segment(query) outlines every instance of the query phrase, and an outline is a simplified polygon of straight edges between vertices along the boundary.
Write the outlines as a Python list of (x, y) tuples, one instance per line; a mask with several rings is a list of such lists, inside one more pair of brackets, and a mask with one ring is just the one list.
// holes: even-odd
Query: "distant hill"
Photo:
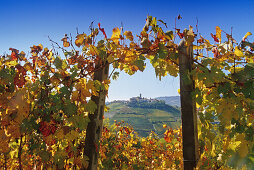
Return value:
[(149, 99), (138, 97), (134, 97), (127, 101), (116, 101), (107, 103), (107, 107), (109, 107), (109, 111), (105, 113), (105, 118), (109, 118), (110, 124), (113, 124), (114, 120), (118, 121), (122, 121), (122, 120), (131, 125), (134, 129), (140, 136), (145, 137), (149, 135), (151, 131), (155, 131), (158, 135), (162, 135), (165, 130), (163, 127), (163, 123), (173, 128), (179, 127), (181, 125), (180, 112), (179, 108), (168, 105), (162, 100), (154, 99)]
[(180, 96), (166, 96), (162, 97), (158, 97), (154, 99), (156, 99), (165, 101), (165, 103), (169, 105), (174, 106), (180, 107), (181, 106), (180, 103)]

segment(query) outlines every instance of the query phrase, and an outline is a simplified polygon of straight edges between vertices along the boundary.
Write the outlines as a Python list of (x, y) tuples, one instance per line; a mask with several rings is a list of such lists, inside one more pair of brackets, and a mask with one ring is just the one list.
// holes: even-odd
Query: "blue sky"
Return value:
[[(163, 20), (168, 24), (168, 29), (173, 30), (174, 24), (174, 18), (180, 14), (184, 18), (177, 23), (177, 27), (182, 28), (187, 28), (191, 25), (195, 26), (198, 18), (199, 32), (203, 35), (210, 38), (210, 33), (215, 33), (215, 27), (218, 26), (225, 31), (229, 33), (232, 26), (233, 28), (233, 35), (239, 42), (248, 30), (254, 34), (254, 11), (254, 0), (244, 0), (240, 1), (230, 0), (210, 1), (206, 0), (198, 1), (188, 1), (184, 0), (174, 1), (153, 0), (139, 1), (119, 1), (109, 0), (105, 1), (99, 0), (95, 1), (69, 0), (0, 0), (0, 54), (8, 53), (10, 47), (29, 52), (30, 46), (35, 45), (42, 44), (46, 47), (50, 47), (48, 36), (52, 39), (59, 42), (66, 32), (75, 35), (77, 26), (80, 32), (88, 32), (88, 27), (93, 20), (96, 23), (100, 22), (105, 29), (107, 34), (110, 35), (114, 27), (120, 27), (122, 22), (125, 30), (129, 30), (135, 33), (139, 33), (142, 29), (145, 23), (145, 19), (148, 14)], [(168, 76), (159, 81), (155, 76), (153, 68), (147, 64), (147, 69), (142, 73), (138, 73), (132, 76), (121, 74), (117, 81), (112, 81), (109, 91), (109, 96), (107, 100), (111, 101), (117, 99), (127, 99), (131, 97), (136, 96), (140, 93), (149, 98), (152, 97), (178, 95), (177, 90), (179, 87), (179, 79)], [(249, 40), (253, 41), (252, 36)]]

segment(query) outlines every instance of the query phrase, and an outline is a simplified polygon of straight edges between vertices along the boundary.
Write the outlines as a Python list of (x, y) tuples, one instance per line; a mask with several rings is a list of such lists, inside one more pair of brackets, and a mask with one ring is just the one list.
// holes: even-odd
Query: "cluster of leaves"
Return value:
[[(194, 56), (192, 70), (186, 79), (195, 81), (196, 90), (193, 93), (193, 97), (196, 101), (199, 119), (200, 120), (199, 129), (200, 153), (201, 161), (210, 159), (210, 164), (205, 166), (215, 169), (229, 165), (232, 167), (252, 167), (254, 158), (253, 151), (254, 150), (253, 139), (254, 129), (253, 125), (254, 111), (254, 52), (254, 43), (247, 41), (251, 33), (249, 32), (243, 37), (240, 43), (236, 43), (235, 39), (217, 26), (215, 34), (211, 34), (213, 44), (207, 39), (201, 36), (198, 37), (191, 26), (182, 32), (176, 28), (174, 36), (171, 31), (164, 32), (162, 28), (158, 26), (156, 18), (148, 16), (144, 31), (149, 31), (149, 35), (153, 33), (154, 42), (146, 48), (148, 57), (155, 68), (156, 75), (163, 76), (167, 73), (174, 75), (171, 71), (177, 73), (175, 65), (179, 66), (178, 57), (182, 52), (175, 43), (176, 36), (180, 39), (184, 39), (184, 45), (188, 48), (193, 48)], [(169, 65), (166, 68), (159, 65), (165, 62)], [(225, 40), (223, 43), (223, 33), (225, 36)], [(159, 48), (153, 48), (156, 44)], [(171, 39), (168, 35), (172, 35)], [(172, 69), (167, 69), (169, 67)]]
[[(113, 29), (112, 38), (108, 38), (103, 28), (98, 23), (98, 28), (91, 28), (91, 33), (88, 35), (84, 33), (76, 35), (75, 42), (72, 42), (72, 37), (67, 35), (62, 39), (63, 44), (62, 46), (51, 40), (54, 46), (52, 50), (45, 48), (41, 45), (31, 47), (30, 54), (26, 54), (22, 51), (10, 47), (11, 55), (0, 56), (0, 128), (1, 140), (0, 151), (1, 161), (0, 166), (4, 168), (20, 168), (29, 169), (40, 166), (44, 168), (63, 168), (74, 167), (78, 168), (87, 166), (87, 158), (83, 153), (85, 140), (86, 128), (89, 121), (88, 114), (93, 113), (97, 109), (95, 103), (91, 100), (91, 96), (97, 96), (101, 90), (107, 90), (110, 82), (109, 79), (102, 81), (94, 80), (94, 73), (105, 67), (109, 64), (113, 64), (113, 67), (124, 71), (129, 74), (133, 74), (139, 70), (143, 71), (145, 67), (145, 57), (136, 49), (140, 48), (138, 42), (134, 42), (132, 33), (129, 31), (122, 33), (121, 29), (117, 28)], [(100, 31), (104, 34), (104, 39), (97, 42), (95, 40)], [(55, 48), (59, 48), (63, 53), (65, 58), (59, 56)], [(117, 76), (116, 72), (113, 76), (113, 78)]]
[[(254, 147), (253, 142), (254, 126), (253, 128), (254, 102), (254, 64), (253, 43), (247, 42), (246, 39), (251, 33), (247, 33), (238, 45), (231, 35), (225, 33), (226, 37), (226, 41), (222, 43), (221, 32), (223, 31), (218, 27), (216, 27), (216, 35), (211, 36), (214, 38), (215, 44), (211, 45), (210, 42), (202, 37), (198, 40), (197, 51), (198, 54), (195, 59), (197, 64), (192, 73), (195, 81), (196, 87), (195, 95), (197, 99), (199, 119), (201, 120), (199, 139), (207, 148), (208, 152), (203, 153), (201, 157), (203, 159), (207, 157), (213, 158), (212, 166), (219, 167), (224, 165), (227, 161), (233, 167), (246, 165), (251, 167), (253, 164), (253, 151)], [(213, 54), (214, 57), (204, 56), (203, 52), (209, 53), (210, 50)]]
[(36, 167), (50, 168), (85, 167), (87, 164), (87, 159), (83, 154), (83, 147), (85, 140), (86, 128), (89, 121), (88, 113), (93, 113), (97, 107), (91, 99), (92, 95), (97, 96), (99, 91), (103, 89), (107, 90), (109, 82), (108, 79), (102, 82), (93, 80), (94, 72), (102, 68), (106, 63), (104, 57), (107, 53), (105, 45), (98, 43), (98, 49), (94, 45), (94, 32), (87, 36), (83, 36), (82, 43), (80, 39), (81, 35), (77, 36), (75, 43), (77, 47), (82, 46), (82, 50), (65, 50), (70, 44), (67, 37), (63, 38), (63, 47), (61, 47), (65, 56), (65, 60), (52, 51), (40, 45), (31, 47), (30, 56), (10, 47), (11, 55), (1, 56), (0, 61), (0, 143), (0, 168), (17, 168), (32, 169)]
[[(202, 166), (213, 168), (226, 167), (227, 161), (232, 167), (253, 164), (253, 136), (254, 84), (253, 43), (246, 41), (252, 33), (247, 33), (238, 45), (233, 37), (216, 26), (216, 34), (211, 34), (214, 44), (203, 37), (195, 34), (191, 26), (183, 31), (177, 28), (173, 31), (164, 31), (160, 24), (167, 26), (164, 22), (153, 17), (148, 16), (142, 32), (138, 35), (136, 41), (130, 31), (123, 32), (123, 28), (114, 28), (110, 39), (99, 23), (97, 28), (92, 27), (89, 35), (83, 33), (76, 36), (75, 42), (72, 42), (72, 37), (66, 36), (62, 39), (63, 47), (52, 41), (56, 48), (62, 49), (65, 59), (61, 57), (55, 52), (40, 45), (31, 47), (30, 56), (10, 47), (11, 55), (0, 56), (0, 167), (29, 169), (40, 166), (47, 168), (62, 168), (87, 166), (87, 159), (83, 153), (87, 123), (89, 122), (88, 113), (93, 113), (96, 109), (95, 103), (90, 99), (92, 95), (99, 95), (99, 91), (103, 89), (107, 90), (110, 80), (100, 81), (92, 80), (95, 72), (110, 64), (116, 69), (122, 70), (131, 75), (139, 70), (143, 71), (145, 67), (145, 59), (149, 60), (155, 69), (156, 76), (160, 78), (169, 74), (176, 77), (179, 71), (179, 56), (181, 52), (178, 48), (177, 39), (185, 39), (185, 47), (193, 46), (195, 55), (193, 69), (190, 75), (195, 82), (196, 88), (193, 96), (197, 102), (200, 122), (199, 131), (201, 162)], [(105, 128), (103, 133), (105, 136), (101, 143), (106, 142), (105, 146), (118, 145), (113, 141), (132, 139), (127, 147), (132, 148), (133, 153), (126, 153), (123, 148), (113, 147), (122, 153), (117, 153), (102, 151), (101, 162), (103, 166), (108, 164), (121, 167), (131, 167), (127, 160), (138, 166), (146, 167), (148, 163), (141, 160), (148, 160), (153, 153), (157, 160), (164, 160), (160, 154), (173, 155), (165, 152), (171, 152), (170, 146), (164, 145), (165, 151), (159, 148), (159, 140), (152, 136), (139, 144), (131, 129), (125, 130), (125, 128), (113, 135)], [(183, 163), (177, 158), (172, 166), (166, 161), (165, 167), (179, 166)], [(95, 41), (100, 31), (103, 35), (103, 39), (97, 42)], [(155, 167), (159, 166), (156, 160), (148, 162)], [(225, 42), (222, 42), (222, 32), (226, 35)], [(114, 79), (119, 73), (115, 72), (111, 74)], [(209, 165), (204, 163), (206, 159), (210, 161)], [(112, 157), (113, 162), (109, 161), (107, 157)], [(135, 160), (132, 155), (139, 154)], [(175, 132), (167, 132), (171, 135)], [(157, 148), (156, 152), (151, 148)], [(152, 146), (148, 144), (157, 143)], [(196, 41), (196, 45), (191, 45)]]
[(174, 130), (165, 126), (167, 129), (164, 134), (164, 138), (160, 138), (153, 132), (146, 138), (138, 137), (137, 133), (127, 124), (123, 122), (115, 122), (115, 124), (110, 127), (109, 126), (105, 126), (102, 133), (100, 152), (99, 168), (102, 169), (169, 169), (183, 169), (182, 152), (182, 140), (181, 129), (176, 129)]

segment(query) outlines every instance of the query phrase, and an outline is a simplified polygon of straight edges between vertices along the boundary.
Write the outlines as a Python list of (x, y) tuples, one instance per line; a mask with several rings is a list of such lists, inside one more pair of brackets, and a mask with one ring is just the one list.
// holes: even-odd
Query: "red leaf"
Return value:
[(217, 58), (219, 58), (219, 53), (217, 47), (213, 47), (212, 50), (213, 54), (214, 52), (214, 57)]
[(94, 141), (95, 150), (96, 148), (96, 153), (98, 153), (98, 146)]
[(219, 42), (218, 38), (217, 38), (215, 34), (214, 36), (211, 32), (211, 35), (215, 42)]
[(26, 75), (26, 69), (22, 66), (19, 64), (17, 65), (16, 66), (17, 70), (18, 68), (18, 72), (24, 75)]
[(34, 46), (29, 48), (31, 48), (31, 53), (38, 53), (42, 51), (43, 47), (40, 43), (38, 46), (32, 45)]
[(17, 85), (20, 89), (24, 84), (25, 86), (26, 81), (25, 78), (25, 74), (24, 76), (21, 72), (21, 75), (18, 71), (18, 74), (17, 72), (14, 78), (14, 85)]
[(180, 33), (180, 29), (176, 29), (177, 33), (181, 40), (184, 36), (184, 33)]
[(46, 122), (40, 122), (39, 131), (40, 129), (40, 131), (43, 135), (44, 136), (46, 137), (50, 135), (51, 131)]
[(107, 36), (105, 32), (104, 28), (102, 28), (100, 27), (100, 23), (98, 23), (99, 29), (103, 34), (107, 40)]
[(12, 51), (11, 56), (12, 61), (13, 60), (17, 60), (19, 56), (18, 55), (19, 51), (18, 50), (13, 48), (10, 48), (8, 49)]

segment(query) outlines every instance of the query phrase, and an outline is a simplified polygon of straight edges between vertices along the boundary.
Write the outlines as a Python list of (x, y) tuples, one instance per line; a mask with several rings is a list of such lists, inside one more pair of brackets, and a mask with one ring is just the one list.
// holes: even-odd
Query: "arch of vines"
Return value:
[[(123, 71), (131, 75), (138, 71), (144, 71), (146, 59), (150, 61), (155, 70), (156, 76), (160, 78), (167, 75), (178, 76), (179, 71), (178, 46), (176, 39), (185, 39), (185, 46), (193, 44), (194, 52), (194, 62), (192, 71), (189, 73), (195, 81), (195, 91), (193, 95), (197, 103), (198, 123), (199, 153), (200, 157), (198, 167), (206, 166), (214, 168), (223, 167), (246, 166), (253, 162), (253, 157), (254, 81), (254, 61), (253, 57), (254, 43), (248, 41), (249, 31), (238, 44), (231, 35), (216, 27), (216, 32), (212, 36), (211, 42), (193, 31), (192, 26), (184, 30), (176, 29), (172, 31), (167, 31), (166, 23), (149, 16), (142, 32), (134, 37), (130, 31), (124, 31), (118, 28), (114, 28), (111, 38), (107, 36), (103, 28), (98, 23), (98, 28), (92, 28), (89, 34), (77, 34), (75, 39), (67, 35), (62, 39), (63, 45), (54, 43), (55, 48), (59, 48), (64, 53), (61, 58), (55, 50), (50, 50), (40, 45), (31, 47), (30, 55), (16, 49), (10, 48), (11, 54), (0, 56), (0, 168), (9, 168), (30, 169), (35, 168), (58, 169), (71, 167), (79, 169), (88, 167), (88, 159), (83, 153), (85, 143), (86, 129), (89, 119), (88, 115), (93, 113), (97, 109), (95, 103), (91, 100), (91, 96), (97, 96), (100, 90), (107, 90), (110, 84), (110, 77), (102, 81), (94, 80), (94, 73), (105, 66), (112, 65), (114, 69)], [(169, 130), (165, 134), (168, 140), (174, 133)], [(116, 79), (118, 72), (112, 72), (110, 76)], [(173, 165), (167, 163), (164, 168), (169, 168)], [(210, 159), (210, 165), (203, 163)], [(99, 34), (102, 39), (96, 42)], [(178, 163), (179, 167), (183, 163)]]

